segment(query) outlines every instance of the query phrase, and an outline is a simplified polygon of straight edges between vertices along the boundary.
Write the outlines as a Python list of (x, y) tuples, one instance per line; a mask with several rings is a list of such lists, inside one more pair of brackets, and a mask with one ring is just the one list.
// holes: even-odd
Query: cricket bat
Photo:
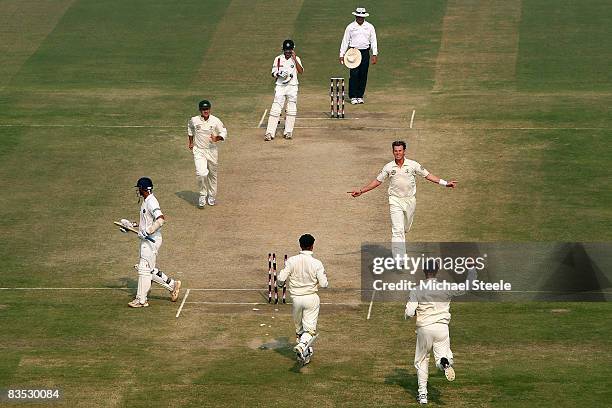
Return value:
[[(113, 223), (123, 229), (130, 231), (136, 234), (138, 234), (138, 231), (135, 229), (131, 227), (127, 227), (121, 223), (116, 221)], [(155, 243), (155, 240), (152, 238), (148, 236), (145, 239), (153, 243)]]

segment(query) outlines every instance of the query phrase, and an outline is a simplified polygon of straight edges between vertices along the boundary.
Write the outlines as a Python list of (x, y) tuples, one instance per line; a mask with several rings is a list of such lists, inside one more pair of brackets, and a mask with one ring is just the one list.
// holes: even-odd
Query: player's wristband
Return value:
[(441, 185), (446, 187), (448, 184), (448, 182), (446, 180), (442, 179), (440, 179), (438, 183)]

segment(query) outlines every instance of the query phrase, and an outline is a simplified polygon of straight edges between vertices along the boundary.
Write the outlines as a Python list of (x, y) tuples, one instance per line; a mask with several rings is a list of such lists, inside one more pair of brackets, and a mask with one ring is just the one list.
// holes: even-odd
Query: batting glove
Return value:
[(126, 219), (122, 219), (121, 218), (120, 223), (127, 228), (130, 228), (134, 226), (132, 222)]

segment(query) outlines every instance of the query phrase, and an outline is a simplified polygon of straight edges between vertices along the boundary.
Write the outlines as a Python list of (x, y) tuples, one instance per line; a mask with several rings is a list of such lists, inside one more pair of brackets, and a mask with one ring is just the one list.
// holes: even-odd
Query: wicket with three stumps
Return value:
[(338, 77), (331, 77), (330, 80), (330, 118), (345, 118), (345, 112), (344, 108), (345, 104), (345, 83), (344, 78)]
[[(269, 291), (268, 296), (268, 303), (272, 303), (273, 292), (274, 294), (274, 304), (278, 304), (279, 302), (277, 280), (277, 274), (276, 253), (268, 253), (268, 287)], [(282, 289), (282, 303), (285, 304), (286, 302), (286, 284)], [(286, 266), (287, 256), (285, 253), (284, 258), (284, 264)]]

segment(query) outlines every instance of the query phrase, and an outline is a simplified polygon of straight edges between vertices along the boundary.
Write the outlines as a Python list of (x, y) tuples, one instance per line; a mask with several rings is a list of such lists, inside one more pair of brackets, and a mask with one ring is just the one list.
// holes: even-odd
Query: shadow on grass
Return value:
[(191, 205), (195, 207), (198, 205), (199, 193), (191, 191), (180, 191), (175, 193), (176, 196), (182, 199)]
[[(395, 368), (393, 372), (385, 377), (385, 384), (395, 385), (400, 386), (406, 390), (413, 398), (416, 402), (418, 391), (418, 383), (416, 373), (412, 373), (403, 368)], [(437, 388), (433, 387), (429, 382), (428, 387), (428, 398), (429, 402), (434, 402), (440, 405), (446, 405), (440, 399), (440, 394)]]
[(288, 370), (295, 373), (299, 373), (302, 366), (301, 364), (297, 362), (295, 353), (293, 350), (293, 345), (289, 341), (288, 337), (281, 337), (274, 340), (275, 347), (273, 347), (275, 352), (288, 359), (293, 361), (294, 365)]

